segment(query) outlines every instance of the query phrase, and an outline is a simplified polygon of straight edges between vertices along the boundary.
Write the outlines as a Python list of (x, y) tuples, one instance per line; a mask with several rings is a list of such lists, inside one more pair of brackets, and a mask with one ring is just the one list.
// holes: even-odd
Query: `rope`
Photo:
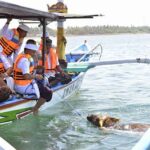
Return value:
[[(68, 105), (71, 109), (74, 109), (74, 107), (69, 103), (65, 100), (63, 100), (61, 101)], [(75, 112), (74, 110), (75, 114), (79, 116), (83, 119), (85, 119), (79, 111), (75, 110)], [(60, 97), (61, 100), (61, 95), (57, 92), (56, 94)]]

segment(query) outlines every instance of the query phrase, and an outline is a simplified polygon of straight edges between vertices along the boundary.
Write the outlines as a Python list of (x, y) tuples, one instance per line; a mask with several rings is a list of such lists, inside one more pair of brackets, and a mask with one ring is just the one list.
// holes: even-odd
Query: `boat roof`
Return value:
[(38, 21), (42, 18), (45, 18), (47, 22), (48, 21), (57, 21), (61, 19), (71, 19), (88, 18), (92, 18), (96, 16), (100, 16), (96, 14), (92, 15), (81, 15), (73, 14), (57, 13), (51, 13), (30, 8), (21, 6), (19, 5), (14, 4), (2, 1), (0, 1), (0, 18), (11, 18), (27, 20)]

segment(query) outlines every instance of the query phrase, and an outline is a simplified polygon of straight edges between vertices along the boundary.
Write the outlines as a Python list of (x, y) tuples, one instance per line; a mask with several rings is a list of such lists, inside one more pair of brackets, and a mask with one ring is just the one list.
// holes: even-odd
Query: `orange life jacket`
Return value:
[(34, 66), (34, 61), (32, 57), (28, 54), (19, 54), (15, 62), (14, 67), (14, 80), (15, 84), (23, 86), (25, 86), (31, 83), (32, 81), (32, 79), (28, 80), (24, 79), (24, 77), (21, 69), (17, 67), (19, 62), (22, 58), (27, 58), (30, 63), (30, 69), (29, 67), (30, 73), (31, 74), (33, 74)]
[(40, 45), (38, 51), (41, 52), (42, 51), (42, 47), (43, 47), (42, 41), (41, 40)]
[(6, 71), (4, 67), (4, 65), (2, 61), (1, 60), (0, 58), (0, 73), (5, 73)]
[[(57, 65), (57, 55), (54, 49), (52, 47), (51, 49), (50, 47), (49, 52), (50, 53), (46, 54), (45, 63), (45, 69), (47, 73), (49, 70), (55, 70)], [(42, 60), (39, 60), (39, 65), (42, 65)], [(50, 61), (49, 63), (49, 59), (50, 57)]]
[(8, 56), (12, 54), (13, 52), (19, 48), (19, 31), (18, 33), (17, 29), (12, 29), (14, 32), (14, 34), (11, 40), (9, 40), (5, 37), (4, 36), (0, 38), (0, 44), (3, 48), (3, 49), (2, 53)]

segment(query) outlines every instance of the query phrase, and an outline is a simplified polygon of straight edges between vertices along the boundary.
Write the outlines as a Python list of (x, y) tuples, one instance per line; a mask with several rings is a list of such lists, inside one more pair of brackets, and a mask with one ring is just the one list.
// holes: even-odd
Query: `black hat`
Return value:
[(48, 38), (46, 40), (46, 44), (52, 44), (52, 40)]

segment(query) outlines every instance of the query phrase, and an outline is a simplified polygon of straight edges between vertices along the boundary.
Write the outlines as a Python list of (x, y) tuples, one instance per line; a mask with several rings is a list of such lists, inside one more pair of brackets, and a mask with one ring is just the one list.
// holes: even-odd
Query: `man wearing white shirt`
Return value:
[[(48, 101), (51, 99), (49, 95), (48, 94), (48, 98), (43, 94), (45, 94), (39, 86), (38, 84), (37, 86), (36, 80), (42, 80), (43, 78), (43, 76), (38, 74), (35, 75), (33, 72), (34, 72), (34, 60), (33, 58), (36, 53), (38, 49), (37, 45), (36, 47), (36, 42), (33, 40), (31, 39), (27, 41), (24, 49), (24, 53), (23, 54), (19, 54), (16, 59), (14, 65), (14, 75), (15, 87), (15, 91), (21, 94), (36, 94), (38, 100), (35, 106), (34, 106), (32, 110), (34, 114), (37, 114), (38, 110), (42, 104), (43, 105), (46, 101)], [(39, 90), (40, 88), (40, 92)]]

